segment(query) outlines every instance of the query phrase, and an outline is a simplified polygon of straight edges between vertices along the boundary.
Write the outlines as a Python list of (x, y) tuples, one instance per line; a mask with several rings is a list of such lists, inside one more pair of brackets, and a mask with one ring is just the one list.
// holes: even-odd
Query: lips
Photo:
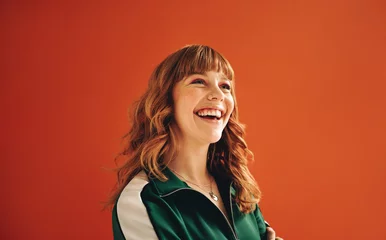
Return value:
[(195, 115), (199, 117), (201, 119), (210, 122), (219, 122), (220, 118), (221, 120), (223, 116), (223, 111), (218, 109), (210, 108), (204, 108), (195, 112)]
[(216, 108), (210, 107), (211, 108), (206, 107), (206, 108), (199, 109), (199, 110), (195, 112), (196, 115), (200, 117), (204, 117), (215, 118), (219, 119), (223, 117), (224, 115), (224, 110), (220, 108)]
[(200, 116), (196, 114), (196, 116), (197, 116), (202, 119), (209, 120), (213, 120), (217, 121), (221, 119), (221, 116), (220, 118), (213, 116)]
[(221, 122), (222, 118), (210, 117), (201, 117), (197, 115), (196, 115), (199, 119), (205, 121), (205, 122), (214, 123), (218, 124), (218, 123), (222, 122), (222, 120)]

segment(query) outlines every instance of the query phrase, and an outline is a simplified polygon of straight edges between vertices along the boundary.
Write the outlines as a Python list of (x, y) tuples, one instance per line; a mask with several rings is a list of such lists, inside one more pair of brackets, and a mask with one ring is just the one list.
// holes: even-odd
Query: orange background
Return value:
[(386, 5), (384, 1), (240, 1), (236, 4), (219, 1), (125, 1), (71, 2), (15, 1), (1, 2), (1, 89), (1, 239), (112, 239), (110, 213), (100, 211), (100, 201), (104, 200), (116, 177), (102, 167), (114, 167), (113, 158), (120, 148), (120, 137), (128, 130), (127, 109), (143, 92), (152, 69), (168, 54), (187, 44), (196, 43), (208, 44), (224, 54), (231, 62), (236, 72), (237, 90), (241, 119), (247, 126), (247, 140), (257, 159), (250, 167), (265, 195), (261, 203), (264, 216), (274, 227), (278, 234), (286, 239), (383, 239), (386, 235), (385, 178), (386, 162), (386, 96)]

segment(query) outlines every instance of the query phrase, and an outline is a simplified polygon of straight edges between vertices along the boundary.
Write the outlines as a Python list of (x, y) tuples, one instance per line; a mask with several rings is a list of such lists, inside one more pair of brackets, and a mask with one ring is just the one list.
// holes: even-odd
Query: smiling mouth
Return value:
[(194, 112), (195, 115), (205, 120), (214, 121), (219, 121), (224, 115), (224, 111), (216, 108), (203, 108), (199, 110)]
[(201, 118), (211, 120), (219, 120), (223, 117), (218, 117), (209, 115), (205, 116), (201, 116), (196, 113), (195, 114), (195, 115)]

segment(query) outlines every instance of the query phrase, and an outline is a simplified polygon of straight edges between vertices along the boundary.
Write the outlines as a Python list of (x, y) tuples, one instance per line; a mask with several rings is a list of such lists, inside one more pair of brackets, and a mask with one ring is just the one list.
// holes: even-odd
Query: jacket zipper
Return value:
[[(233, 214), (233, 209), (232, 204), (233, 206), (232, 202), (231, 193), (231, 188), (232, 182), (229, 188), (229, 201), (231, 213), (231, 217), (233, 225), (234, 226), (235, 226)], [(238, 237), (235, 232), (234, 233), (236, 240), (238, 240)]]
[[(211, 202), (211, 204), (212, 204), (220, 211), (227, 223), (230, 228), (235, 239), (235, 240), (239, 240), (239, 239), (236, 234), (232, 226), (227, 218), (221, 210), (215, 205)], [(194, 191), (198, 193), (207, 198), (205, 195), (200, 192), (195, 190), (191, 188), (180, 188), (171, 192), (160, 196), (161, 197), (165, 197), (173, 194), (179, 191), (184, 190), (189, 190)], [(231, 215), (232, 221), (234, 226), (233, 211), (232, 206), (232, 202), (230, 201)], [(230, 200), (231, 200), (231, 192), (229, 191)]]

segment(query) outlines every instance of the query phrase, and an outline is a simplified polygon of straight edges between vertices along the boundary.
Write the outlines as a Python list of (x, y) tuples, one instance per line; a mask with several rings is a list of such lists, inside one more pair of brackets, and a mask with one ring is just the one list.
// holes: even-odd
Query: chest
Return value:
[(148, 204), (144, 202), (147, 206), (148, 212), (156, 232), (160, 239), (257, 239), (261, 239), (254, 214), (244, 214), (239, 212), (237, 207), (233, 202), (229, 207), (231, 211), (227, 215), (223, 213), (226, 208), (223, 202), (215, 204), (207, 197), (192, 189), (186, 189), (164, 198), (164, 202), (160, 205)]

